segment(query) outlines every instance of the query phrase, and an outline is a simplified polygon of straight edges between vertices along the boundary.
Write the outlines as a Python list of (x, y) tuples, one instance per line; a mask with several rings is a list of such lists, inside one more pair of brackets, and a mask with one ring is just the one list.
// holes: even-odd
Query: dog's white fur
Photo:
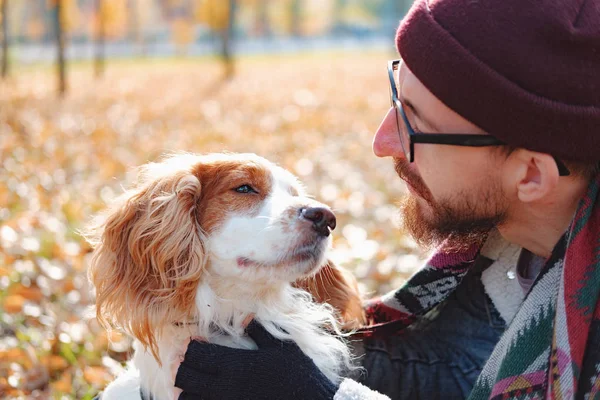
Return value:
[[(218, 154), (203, 156), (186, 154), (170, 157), (160, 163), (147, 165), (140, 184), (123, 196), (105, 217), (109, 218), (117, 212), (132, 216), (126, 207), (133, 207), (141, 213), (147, 212), (151, 218), (162, 212), (155, 227), (136, 230), (139, 219), (112, 233), (101, 223), (88, 236), (97, 247), (92, 266), (92, 279), (100, 291), (102, 283), (116, 272), (103, 273), (104, 268), (137, 268), (119, 260), (113, 245), (105, 243), (108, 234), (129, 234), (127, 241), (130, 250), (136, 234), (141, 238), (155, 234), (167, 224), (181, 224), (181, 234), (176, 230), (169, 236), (183, 245), (185, 257), (173, 279), (188, 279), (192, 271), (200, 271), (196, 282), (194, 306), (181, 321), (169, 321), (172, 305), (163, 310), (158, 303), (157, 314), (150, 321), (167, 321), (151, 327), (156, 340), (156, 355), (145, 339), (136, 337), (136, 321), (127, 321), (119, 317), (127, 305), (110, 302), (128, 301), (137, 295), (134, 288), (122, 301), (106, 295), (102, 300), (109, 304), (98, 309), (100, 318), (127, 331), (135, 337), (135, 353), (124, 374), (108, 385), (102, 399), (139, 399), (140, 387), (156, 400), (174, 399), (173, 367), (181, 356), (181, 346), (191, 337), (199, 336), (210, 342), (233, 347), (256, 349), (254, 342), (244, 335), (244, 321), (252, 314), (274, 337), (295, 341), (329, 379), (339, 383), (342, 370), (352, 367), (348, 348), (340, 338), (335, 312), (331, 306), (316, 303), (309, 293), (292, 285), (297, 279), (315, 273), (325, 262), (326, 249), (331, 238), (317, 235), (309, 222), (300, 216), (300, 208), (325, 206), (308, 197), (299, 181), (289, 172), (258, 156), (247, 154)], [(220, 210), (217, 222), (211, 220), (213, 228), (207, 233), (196, 219), (199, 211), (194, 207), (207, 207), (206, 179), (205, 170), (218, 171), (220, 185), (230, 191), (244, 184), (253, 185), (252, 179), (259, 179), (262, 193), (223, 193), (235, 207), (231, 210)], [(155, 180), (166, 180), (159, 191), (151, 188)], [(194, 198), (190, 204), (183, 197), (187, 191)], [(142, 191), (147, 198), (146, 204), (140, 200)], [(246, 166), (251, 166), (251, 173), (244, 173)], [(231, 180), (230, 188), (225, 186), (227, 178)], [(165, 250), (163, 243), (156, 251)]]

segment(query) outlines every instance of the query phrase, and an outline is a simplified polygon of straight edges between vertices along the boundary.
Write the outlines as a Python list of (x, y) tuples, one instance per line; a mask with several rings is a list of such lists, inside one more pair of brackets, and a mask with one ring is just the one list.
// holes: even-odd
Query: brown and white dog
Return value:
[(330, 232), (335, 226), (335, 216), (329, 208), (307, 196), (300, 182), (289, 172), (254, 154), (181, 154), (142, 166), (139, 182), (116, 201), (87, 234), (95, 249), (88, 276), (96, 288), (96, 317), (107, 327), (118, 327), (133, 336), (135, 353), (125, 372), (105, 388), (103, 399), (140, 399), (140, 390), (158, 400), (172, 399), (174, 385), (171, 366), (181, 354), (181, 345), (196, 335), (216, 344), (252, 349), (257, 347), (244, 333), (244, 323), (251, 315), (276, 337), (294, 341), (332, 381), (338, 381), (343, 370), (352, 365), (348, 346), (339, 337), (339, 325), (358, 326), (363, 318), (358, 292), (351, 279), (326, 261), (326, 251), (330, 243)]

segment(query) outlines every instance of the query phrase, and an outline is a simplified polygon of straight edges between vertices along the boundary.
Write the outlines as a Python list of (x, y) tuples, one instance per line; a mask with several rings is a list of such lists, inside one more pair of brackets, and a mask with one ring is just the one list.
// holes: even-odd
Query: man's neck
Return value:
[(572, 178), (558, 186), (549, 198), (535, 204), (527, 204), (508, 218), (506, 222), (498, 227), (499, 232), (508, 241), (518, 245), (541, 257), (548, 258), (558, 242), (567, 230), (573, 218), (578, 206), (588, 187), (588, 181), (584, 179)]

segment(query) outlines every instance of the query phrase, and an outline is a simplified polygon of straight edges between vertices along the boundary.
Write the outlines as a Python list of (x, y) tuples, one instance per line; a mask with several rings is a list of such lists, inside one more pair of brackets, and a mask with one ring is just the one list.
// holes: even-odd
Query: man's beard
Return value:
[[(420, 177), (412, 172), (409, 168), (409, 163), (404, 159), (395, 159), (395, 168), (398, 174), (418, 194), (409, 194), (400, 204), (404, 228), (420, 246), (429, 249), (443, 245), (445, 251), (459, 251), (469, 248), (474, 245), (481, 245), (487, 237), (489, 231), (503, 222), (506, 217), (506, 203), (499, 184), (490, 183), (487, 187), (475, 187), (472, 193), (457, 192), (450, 198), (434, 200), (433, 196)], [(429, 213), (425, 213), (424, 207), (430, 207)]]

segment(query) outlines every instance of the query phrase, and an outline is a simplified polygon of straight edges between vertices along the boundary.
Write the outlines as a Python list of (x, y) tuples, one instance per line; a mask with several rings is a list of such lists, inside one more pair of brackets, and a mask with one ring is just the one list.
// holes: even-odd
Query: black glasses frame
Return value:
[[(415, 143), (446, 145), (474, 147), (497, 146), (507, 145), (506, 143), (488, 134), (441, 133), (418, 133), (414, 131), (407, 117), (399, 97), (394, 75), (395, 68), (400, 64), (401, 59), (388, 61), (388, 72), (390, 83), (391, 106), (395, 108), (397, 131), (400, 138), (400, 142), (406, 157), (411, 163), (414, 162), (414, 147)], [(560, 176), (567, 176), (571, 173), (561, 160), (553, 156)], [(399, 125), (398, 114), (400, 114), (407, 130), (409, 138), (409, 143), (405, 144), (403, 140)], [(409, 152), (405, 151), (408, 144)]]

